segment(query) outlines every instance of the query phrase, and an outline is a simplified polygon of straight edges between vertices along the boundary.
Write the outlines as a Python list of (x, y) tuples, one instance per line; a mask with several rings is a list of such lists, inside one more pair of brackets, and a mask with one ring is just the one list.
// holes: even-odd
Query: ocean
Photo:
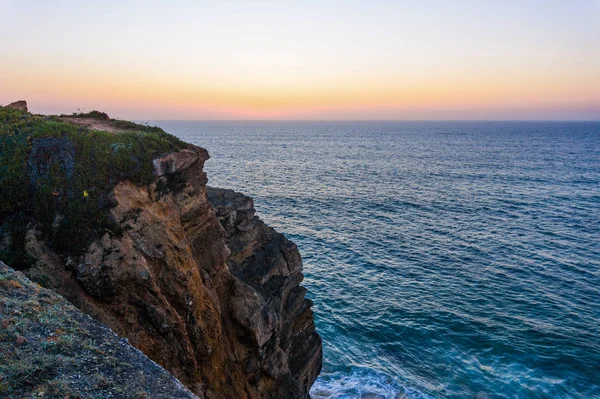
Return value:
[(259, 217), (297, 243), (304, 260), (305, 285), (313, 302), (317, 328), (324, 342), (324, 369), (311, 391), (312, 399), (335, 398), (600, 398), (600, 122), (218, 122), (162, 121), (153, 123), (189, 142), (207, 148), (211, 156), (205, 167), (211, 185), (233, 189), (253, 197)]

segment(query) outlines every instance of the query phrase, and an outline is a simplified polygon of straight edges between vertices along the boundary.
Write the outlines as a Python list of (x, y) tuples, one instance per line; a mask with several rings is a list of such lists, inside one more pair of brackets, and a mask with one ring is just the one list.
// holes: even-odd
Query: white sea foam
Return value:
[(316, 381), (311, 390), (311, 397), (314, 399), (420, 399), (428, 399), (432, 397), (409, 387), (404, 386), (385, 374), (377, 372), (373, 370), (361, 368), (356, 368), (348, 373), (337, 372), (333, 373), (323, 373), (320, 378)]

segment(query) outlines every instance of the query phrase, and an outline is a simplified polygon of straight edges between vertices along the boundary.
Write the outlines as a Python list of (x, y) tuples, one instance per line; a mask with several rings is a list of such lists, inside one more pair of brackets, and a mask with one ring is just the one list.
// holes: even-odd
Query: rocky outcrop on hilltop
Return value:
[(27, 104), (26, 101), (21, 100), (9, 104), (5, 107), (9, 108), (14, 109), (19, 111), (28, 112)]
[(81, 312), (59, 295), (32, 282), (21, 273), (16, 272), (0, 261), (0, 397), (13, 398), (49, 397), (54, 398), (137, 398), (191, 399), (198, 398), (169, 373), (103, 325)]
[[(154, 128), (100, 118), (99, 126), (110, 124), (111, 132), (93, 130), (86, 121), (95, 114), (84, 115), (85, 123), (77, 123), (78, 116), (53, 118), (13, 114), (12, 110), (4, 118), (13, 124), (10, 140), (23, 148), (5, 147), (0, 167), (17, 168), (25, 166), (21, 173), (0, 175), (0, 188), (11, 183), (15, 190), (5, 194), (0, 211), (0, 260), (11, 259), (27, 276), (62, 295), (82, 311), (102, 322), (173, 374), (197, 395), (212, 399), (227, 398), (305, 398), (321, 367), (321, 342), (314, 325), (310, 301), (304, 298), (305, 289), (300, 287), (302, 263), (296, 246), (255, 217), (251, 198), (230, 191), (208, 188), (203, 166), (208, 157), (206, 150), (179, 141)], [(25, 201), (19, 191), (46, 201)]]

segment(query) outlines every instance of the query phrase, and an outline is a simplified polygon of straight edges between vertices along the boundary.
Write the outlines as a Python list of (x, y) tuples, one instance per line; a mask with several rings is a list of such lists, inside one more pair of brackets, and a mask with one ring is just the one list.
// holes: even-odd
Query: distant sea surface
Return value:
[(211, 185), (234, 189), (254, 197), (259, 216), (298, 244), (304, 260), (305, 284), (313, 301), (317, 327), (324, 341), (324, 369), (311, 392), (313, 398), (600, 398), (600, 123), (472, 122), (169, 122), (152, 122), (185, 140), (208, 149), (211, 156), (205, 167)]

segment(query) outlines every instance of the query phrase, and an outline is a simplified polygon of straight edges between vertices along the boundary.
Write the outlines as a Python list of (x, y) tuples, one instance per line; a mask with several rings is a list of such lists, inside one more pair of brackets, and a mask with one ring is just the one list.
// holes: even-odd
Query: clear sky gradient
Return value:
[(600, 0), (536, 0), (310, 1), (68, 1), (0, 0), (0, 105), (26, 98), (33, 113), (61, 113), (98, 109), (117, 117), (132, 119), (564, 119), (600, 119)]

